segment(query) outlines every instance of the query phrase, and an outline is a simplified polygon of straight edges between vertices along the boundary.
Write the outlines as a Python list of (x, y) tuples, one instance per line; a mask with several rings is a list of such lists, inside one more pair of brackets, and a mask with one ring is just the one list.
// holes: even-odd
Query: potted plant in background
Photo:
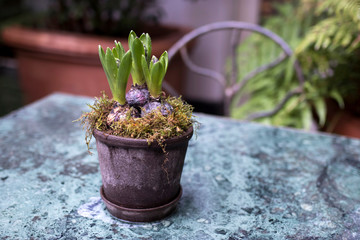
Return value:
[[(112, 46), (114, 38), (123, 42), (128, 33), (130, 28), (140, 32), (145, 30), (153, 36), (152, 44), (154, 55), (158, 56), (189, 30), (178, 26), (169, 26), (159, 25), (158, 21), (161, 16), (161, 9), (156, 0), (145, 1), (141, 0), (113, 0), (69, 1), (65, 0), (55, 1), (50, 1), (45, 13), (35, 13), (31, 22), (27, 16), (25, 23), (16, 26), (11, 25), (3, 29), (2, 36), (4, 42), (15, 49), (17, 55), (19, 75), (26, 102), (31, 102), (55, 91), (61, 91), (76, 94), (93, 96), (98, 94), (98, 89), (104, 89), (108, 94), (110, 90), (103, 75), (101, 66), (97, 56), (96, 46), (100, 44), (105, 47)], [(168, 73), (170, 83), (181, 92), (181, 77), (175, 68)], [(177, 60), (171, 64), (178, 64)], [(126, 43), (123, 48), (128, 48)]]
[(337, 91), (337, 96), (333, 95), (337, 100), (339, 104), (327, 99), (326, 104), (328, 108), (327, 121), (323, 130), (348, 136), (360, 138), (360, 73), (359, 69), (360, 59), (360, 20), (359, 16), (360, 0), (345, 0), (341, 1), (329, 0), (320, 1), (314, 0), (302, 2), (306, 9), (313, 8), (316, 21), (297, 48), (298, 54), (303, 54), (303, 58), (308, 61), (304, 66), (308, 68), (316, 69), (323, 81), (321, 90), (327, 89), (327, 91), (332, 92)]
[[(264, 26), (281, 36), (295, 51), (295, 55), (301, 65), (306, 81), (303, 94), (293, 97), (285, 107), (277, 114), (271, 117), (259, 120), (265, 123), (300, 128), (310, 129), (312, 122), (317, 123), (319, 129), (326, 130), (333, 128), (331, 132), (360, 137), (355, 133), (359, 131), (359, 124), (355, 124), (355, 128), (349, 132), (339, 131), (339, 124), (336, 125), (331, 113), (333, 108), (347, 108), (359, 101), (359, 73), (358, 69), (359, 57), (359, 33), (360, 27), (357, 13), (360, 1), (356, 0), (337, 1), (331, 0), (319, 1), (315, 0), (307, 1), (300, 0), (295, 3), (284, 4), (275, 6), (277, 11), (278, 15), (268, 17), (264, 22)], [(297, 82), (290, 59), (276, 67), (256, 76), (248, 85), (242, 94), (253, 95), (248, 102), (242, 106), (237, 105), (240, 96), (235, 100), (232, 106), (232, 116), (241, 118), (250, 110), (271, 108), (277, 103), (276, 99), (281, 99)], [(266, 63), (278, 56), (280, 50), (277, 46), (261, 36), (252, 35), (239, 46), (238, 61), (242, 70), (240, 78), (260, 64)], [(329, 101), (335, 104), (329, 105)]]
[[(288, 92), (299, 84), (293, 65), (293, 59), (289, 58), (276, 66), (261, 73), (248, 82), (242, 92), (239, 93), (234, 100), (231, 107), (231, 116), (235, 118), (243, 118), (252, 112), (261, 111), (268, 109), (273, 109)], [(310, 130), (315, 123), (319, 125), (324, 124), (325, 118), (324, 110), (325, 100), (329, 95), (329, 92), (320, 92), (317, 86), (317, 75), (315, 75), (313, 70), (304, 69), (301, 56), (295, 55), (301, 64), (305, 80), (304, 89), (303, 93), (292, 97), (278, 113), (272, 116), (257, 120), (266, 124), (296, 128), (300, 128)], [(304, 19), (300, 12), (298, 7), (292, 3), (284, 4), (274, 6), (278, 14), (270, 16), (263, 23), (264, 27), (276, 33), (281, 37), (294, 49), (299, 45), (305, 35), (311, 27), (312, 23), (311, 17)], [(238, 46), (237, 60), (240, 66), (239, 80), (241, 79), (251, 71), (264, 64), (268, 63), (279, 56), (282, 52), (281, 48), (272, 41), (260, 35), (253, 34), (246, 39)], [(237, 102), (242, 101), (243, 96), (248, 96), (252, 96), (244, 104), (239, 106)], [(311, 16), (310, 12), (307, 16)]]
[[(174, 209), (182, 194), (180, 180), (188, 143), (193, 133), (192, 107), (184, 102), (180, 98), (168, 97), (160, 90), (168, 65), (168, 56), (166, 50), (158, 60), (155, 56), (151, 57), (152, 48), (150, 36), (146, 33), (138, 37), (131, 31), (128, 42), (130, 49), (126, 52), (121, 43), (115, 42), (115, 48), (103, 50), (99, 45), (99, 56), (114, 99), (109, 99), (105, 94), (91, 106), (92, 111), (83, 114), (79, 120), (86, 126), (86, 141), (88, 145), (92, 135), (96, 138), (96, 142), (103, 185), (100, 191), (107, 208), (111, 214), (121, 219), (136, 222), (142, 222), (158, 220), (170, 214)], [(128, 79), (130, 72), (134, 81), (130, 90), (125, 94)]]

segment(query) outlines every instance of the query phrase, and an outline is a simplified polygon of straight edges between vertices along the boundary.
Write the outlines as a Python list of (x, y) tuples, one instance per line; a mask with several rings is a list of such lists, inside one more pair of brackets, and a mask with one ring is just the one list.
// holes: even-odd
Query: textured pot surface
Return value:
[(193, 129), (191, 126), (186, 133), (181, 136), (165, 140), (166, 150), (165, 154), (161, 147), (154, 141), (150, 146), (145, 139), (136, 139), (119, 137), (111, 135), (95, 130), (94, 134), (96, 141), (101, 172), (104, 191), (106, 198), (113, 203), (128, 208), (152, 208), (160, 206), (172, 201), (179, 194), (180, 188), (180, 180), (188, 143), (193, 133)]

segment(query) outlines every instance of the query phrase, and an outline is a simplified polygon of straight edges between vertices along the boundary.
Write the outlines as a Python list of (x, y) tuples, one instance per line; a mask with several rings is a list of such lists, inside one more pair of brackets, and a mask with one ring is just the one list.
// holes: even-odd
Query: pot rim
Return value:
[[(34, 52), (39, 52), (69, 57), (77, 56), (90, 57), (94, 57), (98, 60), (98, 46), (100, 43), (104, 48), (114, 45), (114, 39), (116, 39), (122, 43), (125, 49), (128, 49), (127, 37), (111, 36), (107, 36), (87, 34), (57, 30), (50, 30), (36, 29), (19, 25), (11, 25), (4, 28), (0, 33), (1, 36), (6, 44), (16, 49), (24, 50), (31, 53)], [(153, 38), (153, 55), (161, 55), (163, 50), (156, 52), (158, 48), (163, 49), (161, 46), (168, 46), (164, 48), (168, 48), (185, 34), (192, 29), (177, 25), (161, 25), (166, 29), (172, 30), (166, 35), (162, 37)]]
[[(122, 137), (113, 135), (94, 129), (93, 134), (97, 141), (100, 141), (110, 146), (116, 146), (136, 148), (142, 148), (146, 147), (155, 148), (161, 148), (161, 146), (155, 141), (153, 141), (150, 145), (147, 140), (148, 139), (141, 139)], [(190, 140), (193, 134), (193, 125), (191, 125), (184, 134), (171, 138), (164, 140), (164, 144), (167, 148), (171, 147), (176, 146)]]

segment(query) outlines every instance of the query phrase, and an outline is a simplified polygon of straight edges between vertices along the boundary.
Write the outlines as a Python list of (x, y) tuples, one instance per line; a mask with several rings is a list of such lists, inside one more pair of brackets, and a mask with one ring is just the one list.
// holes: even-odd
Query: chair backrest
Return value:
[[(169, 50), (169, 62), (173, 59), (175, 55), (179, 52), (187, 68), (191, 71), (219, 82), (223, 88), (224, 94), (224, 112), (228, 117), (230, 114), (230, 104), (237, 92), (238, 92), (244, 88), (248, 81), (260, 73), (274, 67), (293, 55), (293, 52), (288, 44), (280, 37), (269, 30), (257, 25), (245, 22), (231, 21), (226, 21), (222, 22), (217, 22), (208, 24), (193, 30), (185, 35), (172, 46)], [(226, 30), (231, 31), (231, 41), (230, 45), (231, 49), (231, 58), (232, 62), (230, 79), (227, 79), (225, 74), (202, 66), (196, 65), (190, 58), (187, 47), (192, 41), (199, 37), (215, 31), (221, 31)], [(237, 79), (238, 75), (236, 49), (239, 43), (240, 35), (242, 31), (252, 32), (260, 34), (274, 41), (283, 51), (278, 58), (269, 63), (262, 65), (250, 72), (239, 81)], [(251, 120), (274, 115), (283, 107), (290, 98), (303, 92), (304, 77), (298, 61), (295, 59), (293, 64), (299, 84), (296, 88), (289, 91), (285, 96), (273, 109), (261, 112), (255, 112), (246, 117), (247, 120)], [(172, 95), (178, 95), (178, 93), (167, 83), (165, 78), (164, 89)]]

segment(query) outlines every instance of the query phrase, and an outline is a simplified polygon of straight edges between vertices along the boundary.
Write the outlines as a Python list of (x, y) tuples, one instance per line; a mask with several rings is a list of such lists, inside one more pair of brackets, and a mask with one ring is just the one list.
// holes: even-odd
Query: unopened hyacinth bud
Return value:
[(137, 107), (144, 106), (147, 101), (148, 101), (150, 96), (149, 92), (146, 88), (142, 88), (136, 87), (133, 86), (126, 94), (126, 100), (130, 106)]
[(172, 113), (173, 112), (173, 108), (169, 103), (164, 101), (165, 102), (161, 103), (156, 101), (151, 101), (153, 102), (147, 102), (149, 103), (145, 104), (141, 112), (141, 117), (143, 117), (148, 114), (154, 111), (160, 111), (163, 116), (166, 116)]
[(158, 58), (156, 56), (152, 56), (151, 62), (152, 61), (154, 63), (158, 62)]
[(113, 108), (109, 114), (107, 118), (107, 124), (110, 125), (115, 122), (125, 120), (129, 117), (135, 118), (139, 118), (140, 117), (140, 113), (137, 109), (133, 108), (126, 107), (117, 103), (115, 103)]
[(121, 115), (122, 106), (117, 102), (116, 102), (113, 107), (107, 118), (107, 124), (110, 125), (114, 122), (119, 120), (121, 118), (120, 114)]
[(116, 58), (115, 58), (118, 69), (120, 66), (120, 59)]
[(143, 44), (144, 48), (144, 51), (145, 59), (147, 59), (148, 55), (147, 47)]

